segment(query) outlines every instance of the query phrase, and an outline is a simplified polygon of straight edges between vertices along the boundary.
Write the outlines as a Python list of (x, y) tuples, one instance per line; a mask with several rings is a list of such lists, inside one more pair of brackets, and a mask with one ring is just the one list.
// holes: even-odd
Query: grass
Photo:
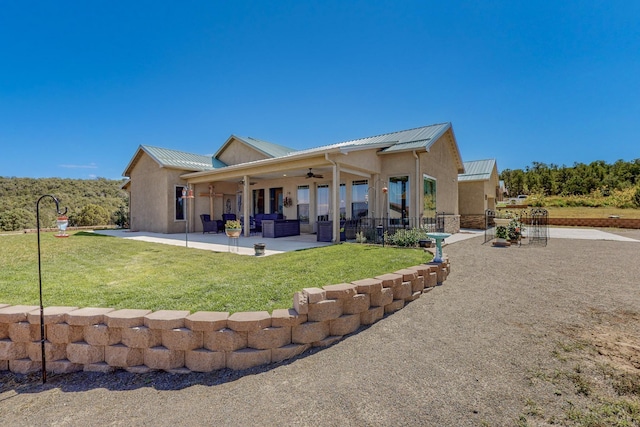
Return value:
[[(267, 310), (291, 307), (293, 293), (303, 288), (342, 283), (390, 272), (429, 260), (422, 250), (350, 244), (335, 245), (263, 257), (253, 257), (120, 239), (86, 232), (77, 232), (65, 239), (57, 239), (50, 233), (41, 233), (41, 245), (43, 296), (45, 306), (109, 307), (120, 308), (200, 310), (229, 312)], [(0, 303), (38, 305), (37, 238), (35, 234), (0, 235)]]
[(592, 427), (617, 426), (621, 427), (640, 426), (640, 374), (622, 370), (614, 366), (597, 362), (598, 352), (592, 343), (581, 340), (570, 339), (556, 343), (556, 349), (551, 353), (560, 363), (560, 367), (552, 371), (537, 370), (531, 373), (531, 377), (553, 385), (546, 391), (555, 390), (556, 401), (541, 397), (544, 392), (524, 401), (524, 410), (514, 424), (525, 426), (530, 419), (534, 425), (545, 424), (556, 424), (583, 427)]

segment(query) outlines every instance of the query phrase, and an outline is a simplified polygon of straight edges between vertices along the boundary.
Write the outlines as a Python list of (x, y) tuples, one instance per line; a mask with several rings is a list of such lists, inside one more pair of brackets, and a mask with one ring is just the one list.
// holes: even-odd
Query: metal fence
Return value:
[(422, 229), (428, 232), (444, 232), (445, 224), (445, 217), (444, 213), (436, 213), (435, 217), (427, 217), (417, 218), (413, 217), (395, 218), (375, 218), (365, 217), (354, 219), (351, 218), (341, 221), (341, 227), (344, 229), (345, 239), (350, 240), (356, 239), (358, 235), (366, 239), (366, 243), (375, 243), (384, 244), (384, 236), (394, 235), (398, 230), (405, 229)]
[[(533, 208), (529, 210), (521, 210), (518, 219), (523, 236), (527, 238), (529, 244), (536, 244), (546, 246), (549, 237), (548, 224), (548, 210), (540, 208)], [(498, 217), (495, 211), (491, 210), (485, 210), (485, 221), (484, 244), (495, 238), (496, 229), (494, 219)]]
[(546, 246), (549, 238), (548, 221), (548, 212), (546, 209), (538, 208), (533, 208), (528, 212), (524, 211), (521, 217), (521, 222), (525, 228), (525, 232), (530, 244), (536, 244)]

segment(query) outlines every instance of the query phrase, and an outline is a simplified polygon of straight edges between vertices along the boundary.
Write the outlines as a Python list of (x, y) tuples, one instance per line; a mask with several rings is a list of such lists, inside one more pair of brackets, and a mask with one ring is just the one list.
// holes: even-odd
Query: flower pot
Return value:
[(232, 229), (227, 228), (226, 230), (225, 228), (225, 232), (228, 237), (236, 238), (239, 237), (242, 231), (242, 228)]
[(431, 241), (427, 239), (423, 239), (425, 240), (419, 240), (419, 247), (424, 248), (430, 248), (431, 246)]
[(508, 227), (511, 221), (511, 219), (509, 218), (494, 218), (493, 220), (496, 227), (501, 226)]
[(255, 255), (257, 256), (261, 256), (265, 254), (266, 243), (255, 243), (254, 246)]

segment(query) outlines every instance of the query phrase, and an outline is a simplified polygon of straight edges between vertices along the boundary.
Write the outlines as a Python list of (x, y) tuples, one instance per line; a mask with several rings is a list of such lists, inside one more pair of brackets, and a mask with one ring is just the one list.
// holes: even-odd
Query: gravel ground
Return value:
[[(499, 248), (483, 245), (481, 236), (445, 247), (452, 261), (452, 272), (447, 281), (404, 309), (324, 350), (310, 352), (290, 362), (244, 372), (220, 371), (209, 374), (172, 375), (165, 373), (134, 375), (126, 373), (50, 375), (47, 385), (39, 385), (39, 375), (21, 376), (0, 373), (0, 419), (3, 425), (250, 425), (276, 426), (289, 425), (357, 426), (373, 425), (488, 426), (571, 424), (570, 415), (598, 404), (612, 394), (611, 382), (619, 372), (640, 376), (640, 243), (554, 239), (546, 246)], [(618, 231), (622, 235), (640, 239), (640, 231)]]

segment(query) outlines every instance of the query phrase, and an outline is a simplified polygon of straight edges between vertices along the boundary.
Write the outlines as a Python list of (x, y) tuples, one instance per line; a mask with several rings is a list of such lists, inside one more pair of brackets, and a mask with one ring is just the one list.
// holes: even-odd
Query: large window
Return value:
[(389, 180), (389, 188), (388, 192), (389, 196), (389, 213), (392, 223), (405, 224), (408, 220), (410, 209), (410, 195), (409, 176), (400, 176), (398, 177), (391, 177)]
[(253, 213), (254, 215), (262, 213), (265, 213), (264, 206), (264, 189), (256, 189), (258, 190), (253, 190)]
[(351, 212), (352, 218), (360, 218), (368, 216), (368, 202), (367, 198), (368, 188), (368, 180), (360, 180), (358, 181), (352, 181), (352, 197)]
[(183, 194), (183, 190), (186, 190), (186, 187), (182, 186), (175, 186), (175, 214), (174, 219), (177, 221), (181, 221), (185, 220), (185, 213), (184, 204), (188, 200), (182, 198)]
[(436, 180), (424, 174), (423, 179), (423, 217), (428, 218), (435, 217), (436, 209)]
[(330, 197), (329, 184), (317, 185), (316, 210), (318, 221), (329, 221), (329, 212), (330, 208), (329, 195)]
[(297, 193), (297, 217), (301, 223), (309, 224), (309, 185), (304, 185), (302, 186), (298, 186)]
[(270, 213), (283, 213), (283, 190), (280, 186), (280, 188), (272, 188), (269, 190), (270, 194)]

